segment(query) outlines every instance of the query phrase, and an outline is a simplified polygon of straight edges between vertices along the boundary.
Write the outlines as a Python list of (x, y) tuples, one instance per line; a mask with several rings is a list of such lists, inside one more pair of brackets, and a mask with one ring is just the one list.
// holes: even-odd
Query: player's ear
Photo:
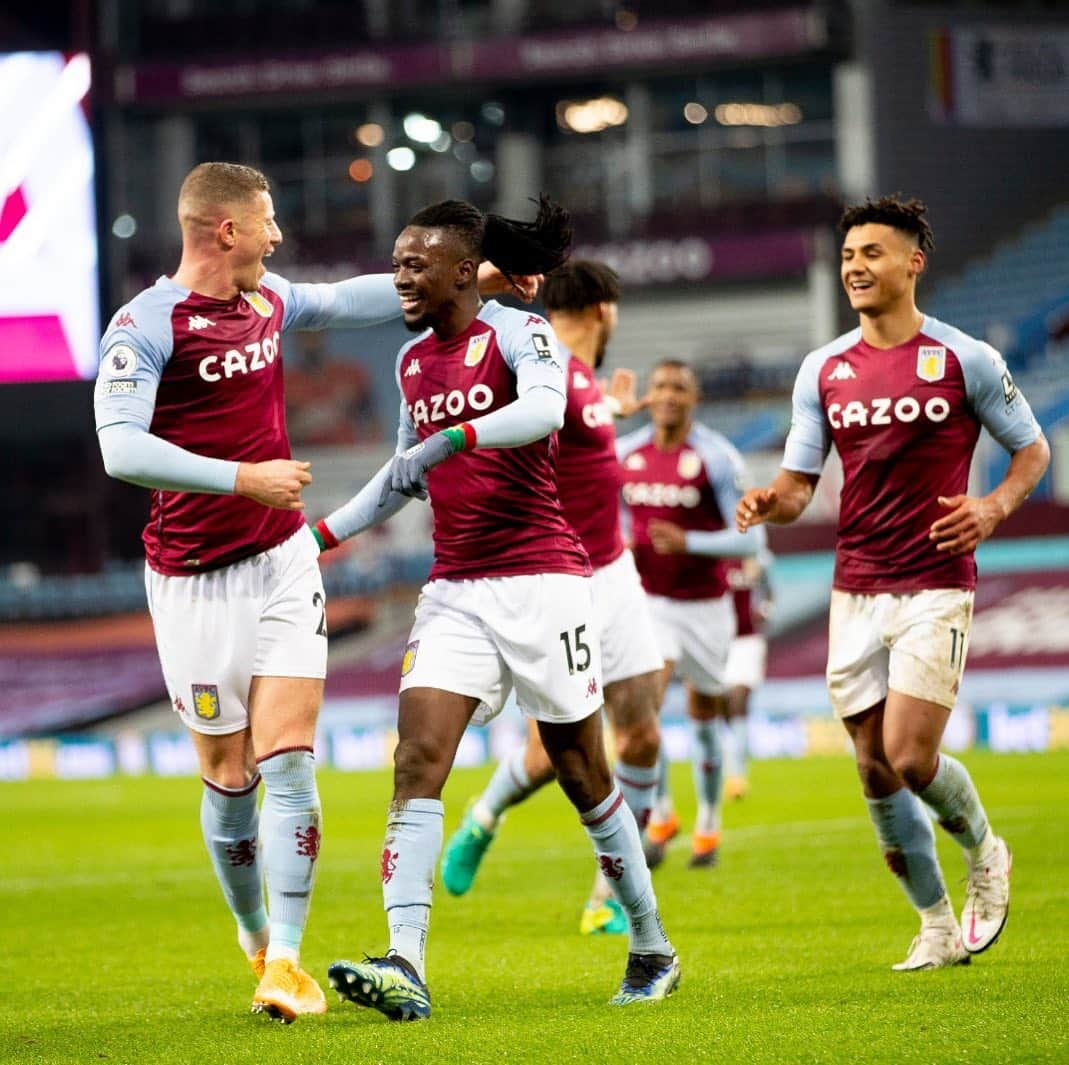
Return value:
[(923, 250), (919, 248), (915, 248), (911, 254), (910, 261), (912, 271), (915, 276), (923, 274), (927, 266), (927, 259)]
[(216, 233), (217, 239), (222, 247), (226, 249), (230, 249), (235, 245), (237, 237), (237, 224), (233, 218), (228, 217), (221, 220), (217, 227)]
[(477, 283), (478, 263), (472, 258), (462, 258), (457, 263), (455, 269), (455, 284), (458, 289), (463, 289), (469, 287), (473, 284)]

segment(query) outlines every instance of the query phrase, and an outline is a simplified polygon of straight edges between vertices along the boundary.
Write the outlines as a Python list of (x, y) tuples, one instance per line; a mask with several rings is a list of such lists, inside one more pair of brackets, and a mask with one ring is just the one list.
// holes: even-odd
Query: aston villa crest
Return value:
[(490, 332), (486, 332), (477, 335), (470, 338), (464, 360), (465, 367), (473, 367), (477, 365), (485, 355), (490, 337)]
[(217, 685), (207, 685), (193, 684), (192, 689), (194, 710), (197, 717), (206, 720), (214, 720), (220, 716), (220, 701)]
[(940, 381), (945, 376), (946, 354), (946, 348), (942, 346), (919, 346), (917, 357), (917, 376), (923, 380), (930, 382)]
[(700, 456), (694, 451), (687, 449), (680, 453), (677, 465), (677, 471), (679, 476), (684, 479), (689, 480), (698, 477), (702, 470), (702, 462)]
[(243, 295), (246, 302), (259, 316), (266, 318), (270, 318), (273, 313), (273, 308), (271, 303), (259, 292), (245, 292)]

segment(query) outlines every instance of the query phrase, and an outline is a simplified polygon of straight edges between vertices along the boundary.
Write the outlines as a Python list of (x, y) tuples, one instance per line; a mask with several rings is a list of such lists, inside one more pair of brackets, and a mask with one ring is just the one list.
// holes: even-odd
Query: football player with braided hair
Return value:
[(542, 317), (481, 300), (475, 282), (479, 261), (491, 250), (501, 271), (548, 271), (566, 259), (571, 236), (566, 212), (543, 196), (533, 224), (486, 215), (462, 201), (445, 201), (416, 213), (393, 247), (394, 279), (406, 325), (419, 335), (400, 350), (396, 372), (401, 398), (397, 453), (356, 497), (315, 526), (324, 550), (384, 520), (415, 496), (430, 498), (434, 519), (434, 562), (402, 662), (394, 783), (380, 868), (390, 947), (383, 956), (331, 965), (329, 981), (344, 997), (396, 1019), (425, 1019), (432, 1010), (424, 963), (434, 872), (443, 841), (443, 788), (468, 723), (483, 723), (499, 712), (513, 687), (522, 712), (535, 719), (561, 788), (574, 805), (631, 929), (626, 976), (613, 1002), (621, 1005), (665, 999), (679, 983), (679, 962), (662, 926), (637, 824), (609, 770), (603, 741), (601, 664), (588, 554), (561, 510), (555, 467), (558, 437), (566, 407), (565, 366), (554, 331)]

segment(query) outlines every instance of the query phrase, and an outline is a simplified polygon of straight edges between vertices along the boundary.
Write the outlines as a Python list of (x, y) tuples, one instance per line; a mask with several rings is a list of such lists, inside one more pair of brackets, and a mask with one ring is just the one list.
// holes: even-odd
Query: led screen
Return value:
[(94, 155), (85, 105), (91, 79), (89, 56), (82, 54), (66, 55), (57, 52), (0, 53), (0, 383), (78, 379), (95, 377), (99, 323), (97, 238), (93, 188)]

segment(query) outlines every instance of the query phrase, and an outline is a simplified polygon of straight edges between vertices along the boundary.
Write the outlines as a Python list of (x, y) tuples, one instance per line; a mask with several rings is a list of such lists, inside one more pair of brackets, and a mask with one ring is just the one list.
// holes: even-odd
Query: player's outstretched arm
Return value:
[(491, 262), (485, 260), (479, 264), (477, 278), (479, 293), (485, 297), (504, 294), (515, 296), (527, 304), (533, 301), (543, 280), (543, 275), (515, 275), (510, 278)]
[[(264, 283), (282, 294), (286, 308), (283, 324), (283, 330), (370, 326), (389, 321), (400, 316), (400, 303), (391, 274), (367, 274), (332, 283), (291, 283), (278, 275), (269, 274)], [(483, 262), (479, 269), (479, 291), (484, 296), (508, 293), (528, 302), (534, 299), (542, 279), (540, 275), (507, 277), (491, 263)]]
[(749, 489), (738, 502), (735, 515), (737, 529), (742, 533), (761, 523), (789, 524), (799, 517), (811, 500), (818, 478), (814, 475), (781, 468), (771, 485), (766, 487)]
[(103, 426), (97, 433), (106, 472), (114, 478), (145, 487), (174, 491), (198, 492), (210, 494), (238, 494), (275, 508), (297, 510), (304, 509), (300, 491), (312, 480), (309, 463), (283, 459), (259, 463), (242, 463), (207, 457), (191, 452), (152, 434), (140, 426), (125, 421)]
[(337, 546), (342, 542), (390, 518), (409, 502), (410, 496), (390, 490), (390, 477), (395, 457), (384, 464), (364, 487), (351, 499), (312, 527), (312, 531), (322, 552)]
[(991, 536), (997, 526), (1018, 508), (1031, 493), (1044, 475), (1049, 464), (1050, 450), (1045, 437), (1041, 434), (1034, 442), (1014, 452), (1004, 479), (992, 492), (983, 497), (972, 497), (965, 495), (938, 498), (939, 504), (948, 510), (947, 514), (932, 524), (929, 534), (938, 551), (952, 555), (959, 555), (973, 551), (979, 544)]
[(661, 519), (651, 518), (647, 525), (647, 531), (652, 546), (657, 554), (678, 554), (686, 552), (686, 532), (682, 527), (674, 523)]
[(473, 420), (438, 432), (398, 454), (391, 460), (389, 478), (383, 485), (380, 503), (384, 503), (390, 493), (426, 499), (426, 473), (459, 452), (476, 448), (516, 448), (545, 437), (562, 427), (566, 402), (563, 395), (551, 388), (534, 387), (503, 407)]
[(681, 553), (726, 558), (742, 558), (754, 556), (766, 546), (765, 532), (758, 527), (743, 532), (728, 528), (713, 531), (701, 530), (686, 530), (676, 524), (660, 519), (650, 519), (647, 528), (651, 543), (657, 554), (677, 554)]

